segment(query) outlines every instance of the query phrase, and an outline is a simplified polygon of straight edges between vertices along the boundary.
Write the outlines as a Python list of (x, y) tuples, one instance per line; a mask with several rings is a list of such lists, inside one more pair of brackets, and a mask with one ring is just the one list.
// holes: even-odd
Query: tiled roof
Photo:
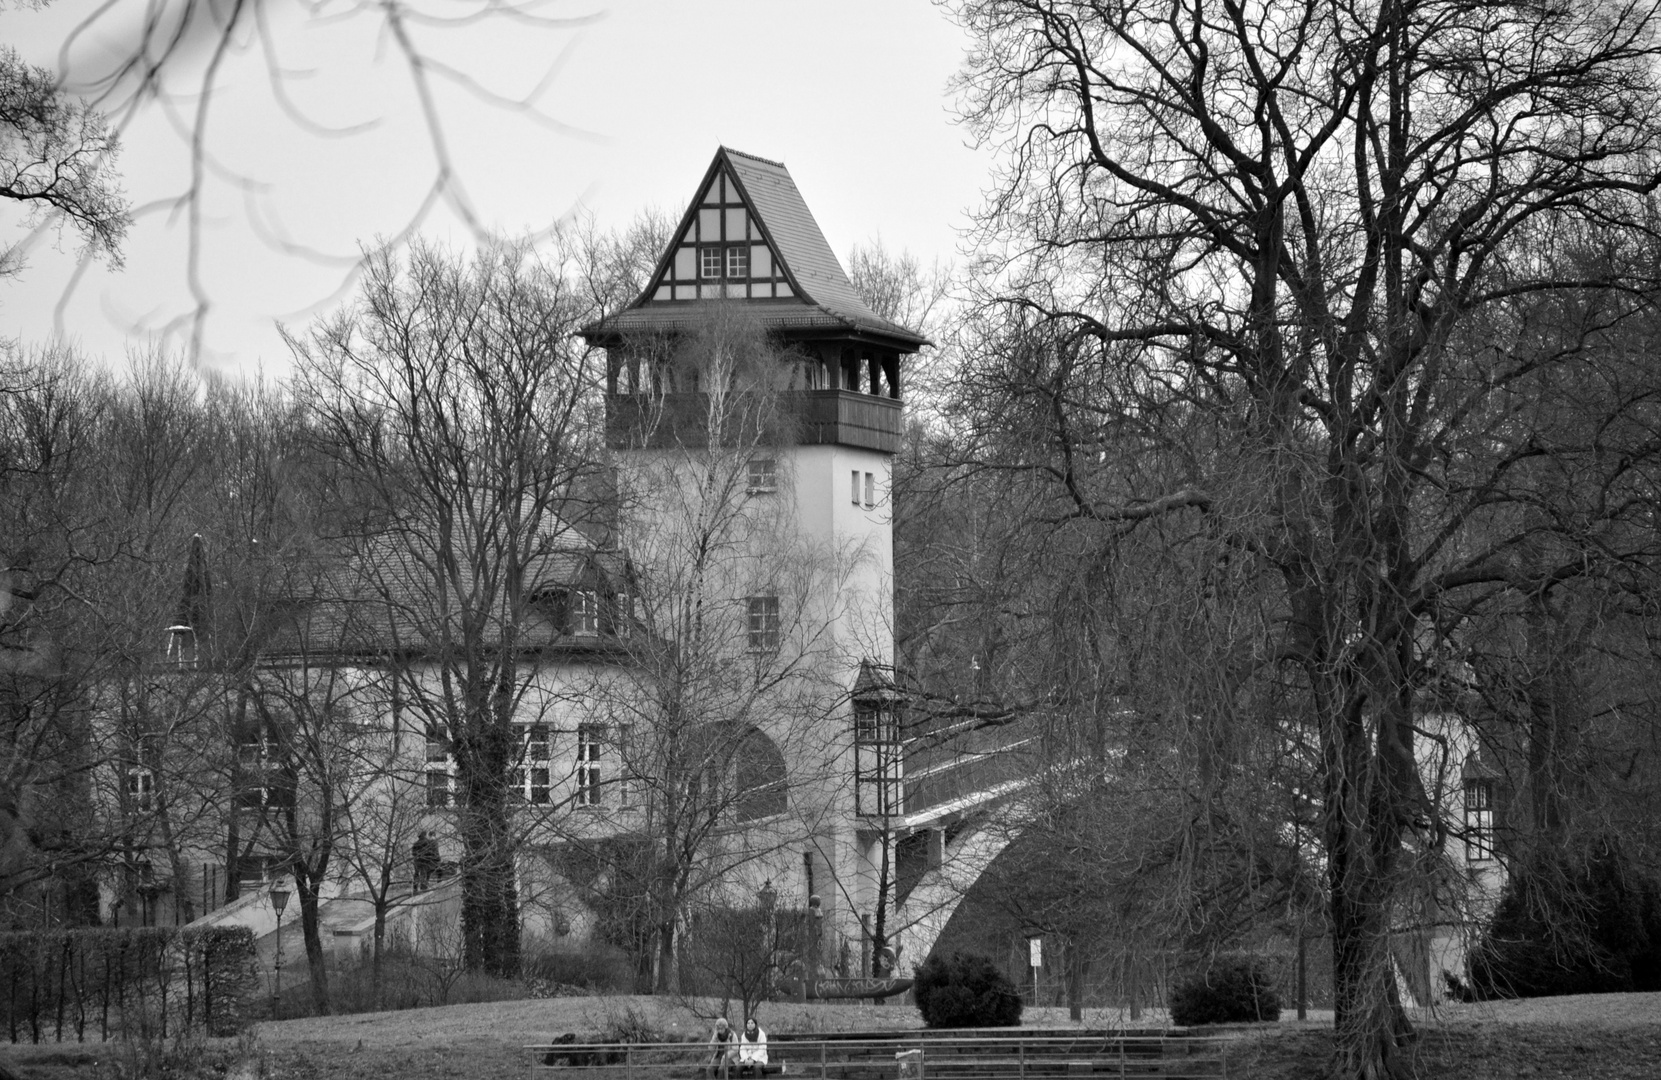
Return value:
[[(355, 550), (317, 559), (302, 575), (306, 580), (275, 624), (261, 651), (269, 660), (306, 653), (351, 655), (425, 652), (441, 639), (460, 640), (462, 619), (483, 620), (486, 641), (497, 635), (508, 613), (508, 597), (499, 594), (500, 581), (482, 588), (499, 593), (486, 601), (472, 594), (482, 586), (468, 562), (464, 544), (457, 544), (458, 576), (445, 578), (441, 591), (435, 553), (418, 535), (380, 535), (353, 546)], [(530, 597), (555, 588), (575, 586), (599, 577), (620, 582), (624, 570), (618, 553), (601, 549), (571, 526), (558, 522), (543, 530), (542, 544), (526, 565), (525, 588)], [(531, 649), (590, 644), (560, 634), (546, 619), (532, 619), (521, 627), (520, 646)]]
[[(905, 351), (914, 351), (929, 342), (922, 336), (871, 311), (859, 297), (784, 165), (722, 146), (698, 190), (702, 191), (718, 168), (725, 168), (738, 186), (798, 295), (790, 299), (727, 301), (744, 304), (770, 329), (854, 332), (878, 336)], [(584, 329), (585, 336), (601, 339), (635, 333), (661, 333), (685, 330), (701, 320), (696, 302), (651, 300), (654, 286), (698, 207), (695, 197), (674, 236), (670, 249), (664, 253), (645, 292), (627, 309)]]

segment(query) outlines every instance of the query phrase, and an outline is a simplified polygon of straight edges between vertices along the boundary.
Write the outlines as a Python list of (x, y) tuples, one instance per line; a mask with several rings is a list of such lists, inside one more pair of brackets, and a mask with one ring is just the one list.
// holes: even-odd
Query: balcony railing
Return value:
[[(780, 391), (775, 402), (756, 396), (738, 396), (734, 406), (713, 417), (709, 396), (702, 393), (673, 393), (653, 395), (612, 395), (607, 397), (607, 438), (613, 448), (657, 448), (707, 445), (711, 422), (730, 427), (736, 437), (775, 436), (779, 444), (835, 444), (895, 453), (899, 448), (902, 419), (901, 401), (847, 390)], [(772, 428), (772, 432), (758, 432), (758, 428)]]

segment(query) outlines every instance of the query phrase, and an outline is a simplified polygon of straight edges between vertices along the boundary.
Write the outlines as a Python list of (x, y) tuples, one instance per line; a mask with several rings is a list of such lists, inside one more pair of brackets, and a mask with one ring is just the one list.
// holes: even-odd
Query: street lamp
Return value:
[(777, 933), (774, 919), (778, 895), (769, 878), (763, 884), (758, 892), (757, 898), (762, 921), (761, 933), (762, 935), (761, 972), (765, 985), (770, 985), (774, 976), (777, 946)]
[(280, 881), (272, 886), (269, 893), (271, 901), (277, 920), (277, 932), (275, 974), (275, 989), (273, 999), (273, 1019), (277, 1018), (280, 1002), (283, 953), (282, 946), (282, 917), (291, 892)]

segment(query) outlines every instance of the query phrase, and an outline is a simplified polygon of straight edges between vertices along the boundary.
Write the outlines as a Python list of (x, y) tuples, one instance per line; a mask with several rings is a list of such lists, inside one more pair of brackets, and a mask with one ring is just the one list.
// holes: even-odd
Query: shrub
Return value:
[(21, 1041), (108, 1039), (125, 1035), (149, 1037), (152, 1025), (161, 1038), (187, 1031), (229, 1036), (247, 1025), (250, 1000), (256, 989), (253, 934), (245, 927), (194, 929), (131, 927), (7, 932), (0, 935), (0, 986), (10, 990), (0, 998), (0, 1037)]
[(1517, 871), (1509, 882), (1489, 928), (1470, 958), (1470, 993), (1477, 998), (1553, 996), (1567, 994), (1661, 990), (1661, 888), (1634, 868), (1611, 841), (1595, 843), (1584, 861), (1554, 858)]
[(537, 996), (566, 996), (576, 991), (628, 993), (634, 989), (635, 974), (632, 962), (627, 953), (618, 947), (595, 941), (579, 943), (533, 943), (525, 949), (521, 964), (521, 976)]
[(1006, 1027), (1019, 1025), (1022, 1012), (1022, 1001), (1013, 983), (990, 959), (976, 954), (954, 953), (946, 957), (932, 956), (914, 971), (914, 996), (925, 1024), (931, 1028)]
[(1218, 961), (1207, 971), (1195, 974), (1177, 983), (1170, 994), (1169, 1005), (1172, 1021), (1182, 1027), (1216, 1023), (1277, 1021), (1280, 1014), (1280, 1002), (1271, 980), (1259, 962), (1248, 957)]

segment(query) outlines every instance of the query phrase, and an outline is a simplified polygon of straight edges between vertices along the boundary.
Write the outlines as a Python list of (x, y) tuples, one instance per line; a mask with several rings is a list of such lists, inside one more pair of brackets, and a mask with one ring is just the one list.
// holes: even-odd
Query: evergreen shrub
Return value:
[(1173, 1023), (1183, 1026), (1222, 1023), (1277, 1021), (1280, 1014), (1280, 1002), (1272, 981), (1260, 962), (1250, 958), (1229, 958), (1217, 962), (1205, 971), (1196, 973), (1178, 982), (1171, 991), (1168, 1003)]
[(1491, 924), (1470, 957), (1469, 996), (1479, 999), (1661, 990), (1661, 888), (1632, 865), (1612, 842), (1594, 843), (1583, 861), (1557, 857), (1516, 871), (1508, 882)]
[(925, 1025), (931, 1028), (1006, 1027), (1019, 1025), (1023, 1006), (1019, 994), (1011, 980), (989, 958), (976, 954), (954, 953), (948, 956), (932, 956), (915, 970), (913, 993)]

